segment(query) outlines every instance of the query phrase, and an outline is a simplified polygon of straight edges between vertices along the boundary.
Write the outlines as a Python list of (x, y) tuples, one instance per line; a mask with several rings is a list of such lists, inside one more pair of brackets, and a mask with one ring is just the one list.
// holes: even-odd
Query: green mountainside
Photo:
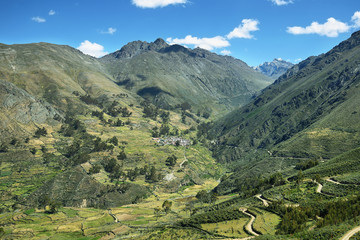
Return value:
[(327, 53), (316, 57), (311, 57), (292, 68), (248, 104), (236, 110), (217, 121), (209, 134), (213, 136), (218, 136), (218, 143), (215, 150), (217, 156), (224, 161), (229, 161), (240, 159), (251, 149), (256, 149), (272, 152), (273, 156), (312, 157), (330, 158), (359, 146), (358, 135), (360, 128), (357, 107), (360, 100), (357, 89), (360, 81), (359, 65), (360, 61), (360, 32), (353, 34), (350, 39), (343, 42)]
[(221, 56), (199, 48), (192, 50), (179, 45), (169, 45), (161, 39), (157, 39), (154, 43), (150, 43), (138, 41), (130, 43), (117, 52), (105, 56), (101, 59), (106, 65), (116, 81), (118, 85), (123, 86), (127, 89), (136, 93), (148, 99), (158, 106), (163, 108), (170, 109), (183, 102), (187, 102), (197, 110), (211, 112), (213, 111), (217, 115), (224, 112), (224, 105), (228, 109), (232, 109), (240, 105), (247, 103), (253, 95), (271, 83), (271, 79), (257, 72), (240, 60), (225, 56)]
[(350, 230), (357, 230), (360, 222), (360, 122), (359, 96), (360, 70), (360, 31), (325, 54), (309, 58), (294, 66), (272, 84), (270, 80), (237, 59), (217, 55), (202, 49), (188, 49), (178, 45), (169, 45), (160, 38), (152, 43), (138, 41), (127, 44), (121, 50), (98, 59), (85, 55), (71, 47), (42, 43), (19, 45), (0, 45), (0, 239), (7, 239), (266, 239), (321, 240), (338, 239)]

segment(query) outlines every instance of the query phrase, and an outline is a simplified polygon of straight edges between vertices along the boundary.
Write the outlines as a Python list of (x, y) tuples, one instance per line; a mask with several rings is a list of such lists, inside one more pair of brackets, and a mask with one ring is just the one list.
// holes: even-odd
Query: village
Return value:
[(191, 143), (191, 141), (186, 139), (184, 139), (180, 137), (170, 136), (171, 137), (157, 138), (152, 138), (152, 140), (156, 142), (158, 145), (162, 146), (166, 145), (183, 146), (189, 146)]

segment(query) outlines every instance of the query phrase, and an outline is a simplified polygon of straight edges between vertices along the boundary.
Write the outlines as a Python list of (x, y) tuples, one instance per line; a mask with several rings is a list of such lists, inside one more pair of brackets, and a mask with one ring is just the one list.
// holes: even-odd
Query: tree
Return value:
[(13, 138), (10, 143), (10, 144), (15, 146), (18, 142), (19, 143), (18, 139), (14, 138)]
[(171, 210), (172, 205), (172, 201), (169, 200), (165, 200), (162, 205), (162, 207), (164, 210), (167, 215)]
[(162, 124), (160, 128), (160, 130), (159, 134), (162, 135), (169, 135), (170, 131), (170, 127), (168, 125), (164, 124)]
[(165, 162), (167, 166), (171, 167), (175, 166), (177, 158), (175, 155), (171, 155), (173, 156), (169, 156), (166, 160)]
[(0, 146), (0, 152), (7, 152), (8, 150), (8, 145), (5, 143), (1, 143)]
[(49, 210), (45, 211), (48, 213), (53, 214), (57, 213), (60, 206), (61, 206), (60, 202), (54, 200), (50, 200), (49, 206)]
[(47, 135), (47, 131), (44, 127), (42, 128), (38, 128), (35, 132), (35, 133), (34, 137), (39, 138), (41, 137), (39, 136), (45, 136)]
[(100, 172), (101, 168), (100, 164), (96, 164), (92, 166), (89, 170), (89, 174), (96, 174)]
[(168, 124), (170, 120), (170, 112), (166, 111), (161, 111), (160, 116), (162, 120), (163, 124)]
[(116, 136), (113, 137), (108, 140), (108, 142), (114, 144), (112, 145), (118, 146), (118, 140)]
[(109, 159), (105, 159), (104, 164), (103, 162), (104, 169), (106, 172), (111, 173), (113, 172), (115, 167), (117, 164), (116, 160), (113, 158)]
[(125, 160), (127, 157), (126, 152), (125, 154), (124, 150), (122, 150), (117, 157), (119, 161), (120, 160)]

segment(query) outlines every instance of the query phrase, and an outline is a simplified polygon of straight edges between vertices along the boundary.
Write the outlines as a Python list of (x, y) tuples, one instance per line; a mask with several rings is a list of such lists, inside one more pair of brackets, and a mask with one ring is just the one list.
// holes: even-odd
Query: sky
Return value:
[(353, 32), (360, 30), (360, 0), (354, 0), (100, 0), (0, 0), (1, 4), (0, 13), (0, 43), (7, 44), (19, 44), (39, 42), (46, 42), (71, 46), (95, 57), (99, 57), (118, 50), (129, 42), (138, 40), (152, 42), (161, 37), (170, 44), (180, 44), (190, 48), (200, 47), (219, 54), (228, 55), (245, 61), (248, 65), (253, 66), (278, 58), (296, 63), (308, 57), (325, 53), (342, 41), (350, 37)]

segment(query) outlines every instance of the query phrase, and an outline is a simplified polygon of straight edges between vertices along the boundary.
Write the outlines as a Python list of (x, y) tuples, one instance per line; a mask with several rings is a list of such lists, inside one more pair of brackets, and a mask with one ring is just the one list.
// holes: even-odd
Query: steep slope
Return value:
[(217, 122), (211, 132), (214, 136), (218, 136), (218, 144), (215, 148), (215, 153), (218, 158), (224, 161), (244, 159), (248, 151), (255, 149), (272, 152), (273, 156), (308, 157), (320, 157), (327, 158), (335, 156), (343, 152), (360, 146), (359, 137), (360, 124), (358, 120), (359, 116), (358, 106), (360, 99), (358, 88), (360, 81), (360, 32), (356, 32), (347, 40), (337, 46), (327, 53), (316, 57), (310, 57), (294, 67), (265, 90), (249, 104), (231, 113)]
[(289, 69), (295, 65), (291, 63), (283, 60), (281, 59), (275, 59), (271, 62), (266, 62), (258, 66), (254, 67), (255, 70), (262, 73), (267, 76), (275, 80), (283, 74)]
[(1, 140), (8, 140), (12, 137), (17, 136), (30, 136), (40, 124), (58, 124), (64, 117), (48, 103), (37, 99), (29, 94), (25, 91), (6, 81), (0, 80), (0, 130)]
[(99, 96), (103, 94), (122, 93), (127, 93), (111, 81), (111, 77), (107, 75), (105, 69), (97, 59), (84, 54), (77, 50), (68, 46), (45, 43), (9, 45), (0, 44), (0, 78), (12, 83), (26, 91), (37, 98), (41, 98), (54, 105), (64, 110), (68, 108), (70, 103), (74, 101), (78, 103), (74, 98), (73, 92), (77, 92), (82, 95), (89, 94), (95, 96)]
[(203, 110), (212, 110), (219, 112), (224, 110), (224, 105), (229, 109), (239, 105), (243, 105), (257, 92), (269, 84), (271, 80), (264, 76), (258, 73), (241, 61), (230, 57), (220, 56), (202, 49), (188, 49), (179, 45), (168, 45), (161, 38), (152, 43), (141, 42), (139, 41), (130, 43), (118, 51), (102, 58), (102, 62), (107, 65), (109, 70), (120, 85), (144, 97), (149, 99), (159, 106), (166, 108), (170, 108), (187, 101), (194, 109)]

